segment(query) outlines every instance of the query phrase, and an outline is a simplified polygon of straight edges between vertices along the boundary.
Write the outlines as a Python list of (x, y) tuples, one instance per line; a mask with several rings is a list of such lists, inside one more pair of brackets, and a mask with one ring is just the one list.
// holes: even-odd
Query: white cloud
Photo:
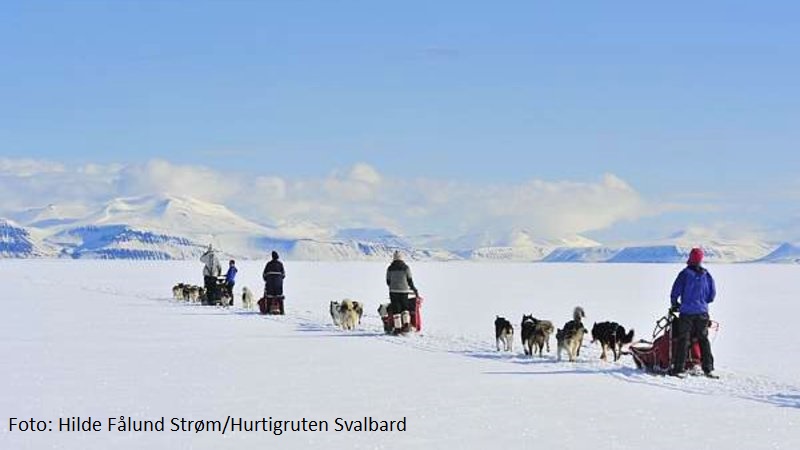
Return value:
[(373, 186), (377, 185), (381, 182), (382, 178), (375, 168), (365, 163), (356, 163), (349, 172), (349, 179), (354, 182), (358, 182)]
[(514, 229), (526, 229), (538, 236), (563, 236), (607, 228), (620, 221), (633, 220), (655, 212), (659, 206), (648, 204), (627, 182), (612, 174), (607, 174), (595, 181), (556, 181), (534, 180), (518, 184), (506, 183), (484, 184), (419, 178), (415, 179), (385, 177), (369, 164), (360, 163), (344, 170), (336, 170), (321, 179), (290, 179), (274, 176), (251, 176), (224, 173), (207, 167), (175, 164), (161, 159), (133, 165), (89, 165), (73, 168), (47, 161), (2, 159), (0, 163), (0, 212), (24, 206), (39, 206), (57, 202), (95, 204), (116, 197), (161, 194), (182, 195), (225, 204), (242, 215), (274, 225), (314, 230), (315, 236), (320, 234), (320, 226), (329, 229), (352, 227), (380, 227), (411, 234), (433, 233), (451, 236), (469, 233), (500, 233)]
[(70, 169), (60, 163), (44, 160), (22, 159), (0, 159), (0, 213), (6, 213), (17, 210), (47, 205), (53, 203), (81, 204), (92, 203), (106, 199), (114, 190), (108, 177), (88, 176), (74, 169)]
[(242, 186), (237, 179), (203, 167), (176, 165), (163, 160), (154, 160), (138, 165), (127, 165), (113, 164), (109, 165), (89, 164), (77, 167), (69, 167), (52, 161), (24, 159), (20, 160), (2, 159), (0, 163), (0, 213), (52, 204), (81, 204), (94, 206), (116, 197), (167, 194), (188, 196), (214, 202), (227, 202), (232, 195), (241, 192)]
[(416, 196), (416, 206), (424, 208), (427, 222), (453, 227), (463, 233), (479, 230), (497, 233), (507, 230), (525, 228), (540, 236), (563, 236), (605, 228), (621, 220), (632, 220), (647, 214), (646, 204), (639, 194), (624, 181), (613, 175), (606, 175), (598, 182), (575, 182), (534, 180), (520, 184), (499, 184), (485, 185), (432, 181), (428, 180), (418, 181), (402, 189)]
[(339, 199), (345, 202), (366, 202), (372, 200), (380, 187), (382, 179), (379, 173), (372, 167), (364, 163), (360, 163), (353, 166), (346, 174), (342, 175), (337, 171), (335, 171), (323, 181), (324, 188), (327, 192), (334, 200)]
[(254, 186), (257, 197), (275, 200), (281, 200), (286, 197), (287, 187), (286, 181), (282, 178), (278, 177), (266, 177), (260, 176), (255, 179)]
[(512, 229), (526, 228), (541, 236), (561, 236), (605, 228), (621, 220), (633, 220), (649, 213), (646, 203), (634, 189), (619, 177), (609, 174), (594, 182), (552, 182), (536, 180), (520, 184), (482, 184), (426, 179), (397, 179), (384, 177), (372, 167), (362, 163), (346, 171), (335, 171), (324, 179), (287, 181), (280, 179), (258, 179), (256, 185), (260, 190), (279, 191), (280, 195), (259, 195), (260, 201), (249, 205), (250, 211), (257, 211), (276, 223), (281, 220), (312, 221), (334, 228), (362, 226), (367, 227), (382, 227), (414, 234), (430, 233), (457, 234), (484, 231), (499, 233)]
[(0, 176), (30, 177), (35, 175), (44, 174), (60, 173), (65, 171), (64, 166), (59, 163), (43, 160), (38, 160), (26, 158), (18, 159), (0, 158)]
[(193, 197), (207, 201), (224, 203), (233, 195), (242, 190), (241, 182), (235, 177), (222, 174), (214, 170), (199, 166), (177, 165), (158, 159), (150, 161), (143, 165), (134, 165), (126, 167), (119, 172), (119, 176), (116, 182), (119, 193), (127, 196), (161, 194), (165, 193)]

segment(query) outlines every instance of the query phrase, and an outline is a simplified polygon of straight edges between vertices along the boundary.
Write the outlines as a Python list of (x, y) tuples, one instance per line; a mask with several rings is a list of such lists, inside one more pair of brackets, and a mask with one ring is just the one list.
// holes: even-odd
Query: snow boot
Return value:
[(402, 320), (402, 330), (404, 333), (408, 332), (412, 330), (410, 313), (407, 311), (403, 311), (401, 316)]
[(719, 379), (719, 376), (713, 371), (707, 371), (709, 372), (704, 372), (705, 377), (712, 379)]
[(403, 327), (402, 318), (401, 314), (394, 314), (393, 317), (393, 322), (394, 330), (396, 331), (400, 331)]

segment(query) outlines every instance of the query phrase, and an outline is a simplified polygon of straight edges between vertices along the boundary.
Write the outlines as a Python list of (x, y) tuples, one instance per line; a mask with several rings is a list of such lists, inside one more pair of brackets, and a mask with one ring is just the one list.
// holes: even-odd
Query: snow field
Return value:
[[(800, 443), (800, 392), (795, 323), (798, 266), (710, 265), (720, 293), (711, 314), (722, 326), (712, 345), (722, 381), (693, 378), (682, 380), (646, 375), (635, 370), (629, 356), (616, 364), (598, 361), (599, 349), (586, 338), (579, 363), (555, 362), (555, 337), (546, 358), (525, 358), (517, 335), (513, 355), (494, 351), (493, 321), (496, 314), (505, 316), (517, 327), (523, 312), (562, 326), (577, 304), (586, 308), (588, 329), (593, 321), (614, 320), (637, 330), (637, 337), (649, 337), (655, 320), (666, 312), (669, 287), (680, 266), (663, 265), (411, 263), (417, 283), (425, 299), (423, 336), (384, 336), (375, 309), (385, 299), (384, 263), (287, 263), (287, 317), (266, 317), (237, 308), (201, 307), (171, 300), (171, 286), (180, 281), (201, 284), (200, 263), (175, 262), (4, 260), (0, 264), (8, 282), (0, 328), (2, 421), (0, 448), (261, 448), (267, 445), (293, 449), (313, 445), (330, 448), (464, 447), (468, 448), (545, 446), (557, 448), (673, 448), (690, 441), (693, 448), (796, 448)], [(174, 417), (223, 419), (227, 416), (324, 419), (373, 417), (382, 420), (407, 417), (408, 431), (401, 433), (227, 433), (9, 433), (8, 417), (91, 417)], [(331, 327), (327, 302), (348, 297), (365, 302), (365, 321), (359, 330), (346, 333)], [(238, 294), (244, 284), (260, 294), (262, 262), (239, 262)]]

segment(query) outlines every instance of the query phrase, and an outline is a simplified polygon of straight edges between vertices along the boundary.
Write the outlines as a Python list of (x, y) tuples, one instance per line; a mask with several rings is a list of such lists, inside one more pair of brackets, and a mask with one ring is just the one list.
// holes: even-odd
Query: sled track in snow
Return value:
[(512, 365), (514, 370), (484, 372), (488, 375), (507, 376), (536, 374), (545, 375), (592, 374), (608, 376), (620, 381), (635, 383), (697, 395), (724, 396), (783, 407), (800, 409), (800, 386), (779, 382), (762, 375), (748, 374), (725, 371), (718, 371), (722, 378), (718, 380), (708, 379), (702, 376), (690, 376), (684, 379), (649, 374), (637, 369), (632, 361), (624, 355), (619, 362), (608, 362), (600, 361), (600, 349), (585, 342), (577, 362), (557, 361), (555, 336), (551, 336), (551, 353), (541, 358), (524, 356), (519, 350), (521, 343), (517, 340), (514, 352), (497, 352), (490, 332), (485, 336), (449, 334), (435, 331), (401, 336), (385, 335), (380, 318), (376, 314), (365, 313), (358, 330), (346, 331), (332, 325), (327, 311), (290, 311), (286, 316), (266, 316), (234, 306), (229, 308), (203, 306), (177, 301), (170, 298), (149, 296), (141, 293), (121, 293), (112, 288), (99, 286), (79, 286), (84, 290), (116, 296), (163, 302), (175, 307), (213, 308), (216, 314), (222, 312), (247, 320), (264, 320), (294, 326), (299, 332), (334, 335), (347, 335), (378, 340), (388, 344), (409, 347), (418, 350), (495, 361)]
[[(497, 352), (491, 335), (484, 337), (446, 334), (438, 332), (426, 332), (420, 335), (391, 336), (384, 333), (380, 319), (377, 315), (365, 314), (358, 330), (346, 331), (332, 325), (329, 316), (309, 311), (293, 312), (286, 316), (263, 316), (234, 308), (230, 312), (250, 315), (296, 326), (298, 330), (311, 333), (345, 335), (375, 339), (394, 345), (409, 347), (422, 351), (459, 355), (464, 357), (490, 360), (514, 365), (514, 370), (486, 372), (487, 375), (517, 375), (536, 374), (547, 375), (592, 374), (609, 376), (620, 381), (635, 383), (697, 395), (717, 395), (769, 404), (781, 407), (800, 408), (800, 387), (778, 382), (761, 375), (742, 374), (733, 372), (720, 371), (722, 378), (718, 380), (708, 379), (702, 376), (690, 376), (684, 379), (646, 373), (638, 369), (629, 357), (623, 356), (618, 362), (605, 362), (600, 360), (600, 347), (584, 342), (578, 362), (556, 361), (556, 339), (551, 337), (551, 353), (541, 358), (525, 356), (522, 352)], [(515, 347), (520, 348), (521, 342), (515, 342)]]

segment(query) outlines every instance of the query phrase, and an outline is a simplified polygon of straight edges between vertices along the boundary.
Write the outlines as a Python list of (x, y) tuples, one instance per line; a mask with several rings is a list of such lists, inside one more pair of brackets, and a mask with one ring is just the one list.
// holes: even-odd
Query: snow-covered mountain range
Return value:
[(21, 223), (8, 220), (0, 221), (0, 256), (21, 258), (46, 256), (55, 257), (125, 259), (191, 259), (199, 257), (210, 243), (228, 256), (249, 259), (265, 258), (273, 249), (290, 259), (315, 260), (388, 260), (396, 249), (415, 259), (442, 260), (458, 259), (456, 255), (443, 250), (414, 247), (406, 240), (385, 230), (373, 229), (342, 229), (326, 238), (311, 237), (301, 234), (302, 227), (289, 226), (282, 228), (259, 224), (244, 218), (222, 205), (200, 201), (192, 198), (165, 195), (114, 199), (96, 210), (81, 215), (76, 208), (53, 205), (21, 211), (13, 217)]
[(414, 260), (457, 260), (543, 262), (677, 263), (685, 261), (691, 247), (703, 246), (708, 262), (800, 263), (800, 246), (791, 243), (767, 242), (756, 239), (724, 239), (714, 234), (697, 230), (684, 230), (663, 239), (619, 245), (605, 245), (582, 236), (570, 236), (554, 239), (539, 238), (533, 230), (516, 229), (502, 235), (478, 234), (454, 237), (422, 236), (401, 236), (388, 230), (372, 228), (348, 228), (320, 232), (322, 228), (312, 224), (278, 226), (261, 224), (243, 217), (224, 206), (186, 197), (163, 195), (115, 199), (93, 210), (77, 205), (49, 205), (17, 212), (8, 219), (0, 219), (0, 257), (30, 258), (47, 257), (126, 259), (196, 259), (210, 243), (228, 256), (247, 259), (263, 259), (274, 249), (288, 259), (305, 260), (388, 260), (397, 249)]

